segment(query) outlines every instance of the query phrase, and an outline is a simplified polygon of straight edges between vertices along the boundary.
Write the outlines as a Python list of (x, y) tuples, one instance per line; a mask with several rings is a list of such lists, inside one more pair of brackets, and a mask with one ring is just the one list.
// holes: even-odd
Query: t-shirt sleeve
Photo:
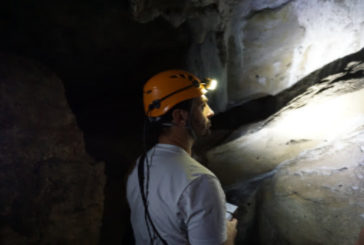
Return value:
[(197, 244), (202, 245), (221, 245), (226, 239), (225, 199), (225, 195), (218, 180), (215, 176), (207, 175), (202, 175), (195, 179), (194, 179), (184, 191), (179, 200), (179, 209), (181, 210), (184, 224), (187, 230), (189, 241), (191, 245)]

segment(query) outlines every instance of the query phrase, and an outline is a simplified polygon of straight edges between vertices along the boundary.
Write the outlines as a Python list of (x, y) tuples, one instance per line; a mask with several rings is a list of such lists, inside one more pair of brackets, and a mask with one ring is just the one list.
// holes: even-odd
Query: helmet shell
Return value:
[[(194, 98), (199, 97), (204, 94), (204, 90), (202, 85), (201, 80), (194, 75), (188, 72), (181, 70), (168, 70), (163, 72), (162, 72), (155, 75), (148, 80), (144, 86), (143, 91), (143, 96), (144, 108), (146, 116), (151, 117), (158, 117), (163, 115), (169, 111), (172, 107), (181, 102), (190, 99)], [(159, 100), (159, 106), (151, 106), (154, 102)], [(181, 90), (180, 93), (176, 91)], [(194, 84), (196, 86), (190, 86)], [(191, 87), (184, 89), (189, 86)], [(167, 96), (164, 100), (163, 98)]]

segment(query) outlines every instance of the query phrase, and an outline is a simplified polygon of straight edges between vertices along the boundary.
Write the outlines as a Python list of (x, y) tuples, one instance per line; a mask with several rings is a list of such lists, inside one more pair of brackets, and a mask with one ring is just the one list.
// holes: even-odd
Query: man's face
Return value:
[(210, 108), (207, 102), (208, 100), (206, 96), (202, 95), (202, 96), (195, 99), (193, 103), (192, 112), (192, 126), (197, 136), (203, 136), (207, 135), (211, 133), (210, 129), (211, 125), (211, 123), (210, 119), (214, 114), (213, 110)]

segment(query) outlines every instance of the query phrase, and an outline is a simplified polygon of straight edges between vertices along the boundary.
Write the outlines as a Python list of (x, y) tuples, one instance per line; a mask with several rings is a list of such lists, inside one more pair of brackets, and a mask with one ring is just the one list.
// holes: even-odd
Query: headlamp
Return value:
[(147, 114), (154, 109), (159, 109), (162, 101), (176, 94), (191, 88), (192, 87), (194, 87), (198, 89), (203, 93), (201, 94), (205, 94), (209, 91), (215, 90), (217, 86), (217, 79), (205, 78), (200, 82), (197, 80), (193, 80), (192, 76), (189, 80), (193, 83), (192, 84), (181, 88), (173, 92), (168, 94), (161, 98), (153, 101), (148, 105), (148, 109)]
[(217, 82), (218, 83), (216, 79), (208, 78), (204, 78), (201, 83), (202, 83), (205, 89), (211, 91), (215, 90), (217, 86)]

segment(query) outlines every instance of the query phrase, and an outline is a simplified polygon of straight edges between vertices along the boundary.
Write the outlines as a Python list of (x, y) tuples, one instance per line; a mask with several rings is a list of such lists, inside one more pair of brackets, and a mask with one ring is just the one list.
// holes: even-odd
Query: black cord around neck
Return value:
[[(148, 220), (151, 225), (154, 232), (164, 245), (168, 245), (166, 241), (162, 238), (155, 226), (152, 220), (148, 209), (148, 205), (146, 197), (144, 191), (144, 163), (147, 158), (147, 154), (145, 151), (140, 158), (138, 165), (138, 176), (140, 189), (141, 195), (143, 201), (145, 212), (146, 225), (147, 225), (149, 236), (153, 245), (154, 239), (151, 235), (148, 224)], [(149, 176), (149, 171), (147, 172), (148, 176)], [(149, 178), (150, 177), (146, 178), (149, 179)]]

